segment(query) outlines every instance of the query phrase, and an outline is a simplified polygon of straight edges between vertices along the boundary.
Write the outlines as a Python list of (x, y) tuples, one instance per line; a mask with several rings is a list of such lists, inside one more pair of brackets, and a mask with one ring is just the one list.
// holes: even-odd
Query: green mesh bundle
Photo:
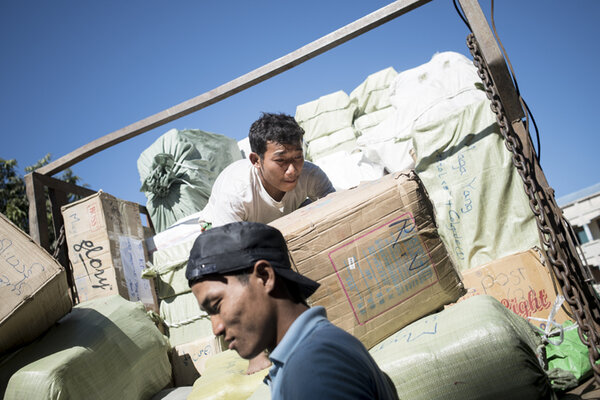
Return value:
[(536, 353), (542, 341), (526, 320), (508, 310), (498, 301), (490, 296), (480, 295), (467, 299), (441, 312), (427, 316), (407, 326), (369, 351), (382, 370), (390, 376), (396, 387), (400, 398), (415, 400), (442, 399), (446, 400), (499, 399), (523, 400), (548, 399), (553, 395), (549, 380), (539, 363)]
[(171, 368), (168, 357), (168, 342), (148, 316), (142, 304), (130, 302), (118, 296), (112, 296), (92, 300), (75, 306), (72, 312), (63, 318), (41, 338), (0, 361), (0, 388), (5, 388), (4, 400), (51, 400), (74, 399), (100, 400), (113, 399), (128, 400), (149, 399), (171, 382)]
[(156, 231), (161, 232), (180, 219), (203, 209), (207, 202), (210, 195), (212, 186), (219, 173), (232, 162), (241, 159), (241, 154), (235, 140), (222, 135), (196, 130), (180, 130), (172, 129), (164, 134), (142, 153), (138, 159), (137, 164), (142, 185), (140, 190), (144, 192), (147, 198), (147, 208)]

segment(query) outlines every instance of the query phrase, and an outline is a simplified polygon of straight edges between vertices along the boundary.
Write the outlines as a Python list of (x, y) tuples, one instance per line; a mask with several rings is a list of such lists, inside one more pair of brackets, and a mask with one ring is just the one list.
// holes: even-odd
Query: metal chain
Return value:
[[(588, 347), (590, 360), (596, 382), (600, 385), (600, 365), (595, 364), (599, 359), (600, 338), (595, 328), (598, 323), (598, 319), (594, 320), (592, 306), (598, 316), (598, 302), (590, 285), (577, 274), (583, 267), (577, 254), (573, 254), (567, 242), (569, 238), (573, 240), (566, 230), (568, 223), (563, 217), (561, 212), (552, 214), (552, 210), (558, 210), (553, 195), (543, 191), (535, 178), (535, 171), (531, 161), (524, 156), (522, 143), (507, 119), (496, 88), (491, 78), (487, 65), (480, 52), (478, 44), (473, 34), (469, 34), (467, 38), (467, 45), (473, 57), (474, 64), (483, 83), (488, 98), (491, 102), (491, 109), (496, 115), (498, 125), (505, 140), (506, 147), (512, 154), (512, 161), (523, 181), (525, 191), (529, 198), (531, 210), (535, 216), (537, 225), (547, 258), (551, 266), (552, 270), (562, 289), (563, 294), (573, 312), (578, 325), (579, 337)], [(593, 306), (588, 300), (593, 300)]]

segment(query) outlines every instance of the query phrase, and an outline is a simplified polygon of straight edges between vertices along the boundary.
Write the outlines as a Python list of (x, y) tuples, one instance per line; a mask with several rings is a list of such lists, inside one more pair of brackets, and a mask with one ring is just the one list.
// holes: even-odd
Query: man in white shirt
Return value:
[[(302, 142), (304, 131), (291, 115), (264, 113), (250, 126), (249, 137), (251, 152), (248, 158), (234, 162), (221, 172), (214, 183), (209, 201), (200, 214), (199, 221), (211, 223), (213, 227), (241, 221), (267, 223), (292, 212), (304, 204), (325, 196), (335, 190), (327, 175), (317, 166), (304, 160)], [(270, 362), (264, 353), (250, 360), (247, 373), (253, 373), (267, 367)]]
[(210, 198), (200, 217), (201, 221), (210, 222), (214, 227), (233, 222), (243, 221), (268, 223), (297, 209), (306, 202), (316, 200), (336, 191), (325, 173), (317, 166), (304, 160), (302, 144), (303, 130), (291, 115), (264, 113), (261, 117), (251, 125), (249, 136), (251, 151), (248, 159), (236, 161), (221, 172), (214, 184)]

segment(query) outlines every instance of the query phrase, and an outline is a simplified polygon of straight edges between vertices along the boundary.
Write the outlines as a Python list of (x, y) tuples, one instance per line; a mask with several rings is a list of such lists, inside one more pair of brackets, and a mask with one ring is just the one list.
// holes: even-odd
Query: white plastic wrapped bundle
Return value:
[(375, 180), (381, 178), (384, 174), (384, 167), (380, 164), (374, 163), (365, 157), (364, 153), (359, 151), (351, 153), (344, 151), (337, 151), (337, 152), (327, 155), (314, 162), (326, 173), (336, 190), (343, 190), (358, 186), (361, 182)]
[[(413, 149), (413, 144), (411, 138), (397, 138), (395, 135), (396, 131), (395, 126), (395, 114), (393, 114), (377, 125), (369, 129), (360, 136), (357, 140), (357, 147), (364, 155), (365, 159), (372, 163), (382, 165), (389, 173), (413, 169), (415, 165), (411, 152)], [(392, 111), (395, 108), (391, 107)]]
[(307, 144), (307, 157), (313, 161), (323, 157), (334, 152), (343, 150), (352, 151), (356, 146), (356, 133), (353, 127), (348, 127), (332, 133), (328, 135), (320, 137), (312, 141)]
[(308, 143), (318, 138), (346, 128), (351, 127), (356, 108), (356, 104), (351, 102), (349, 96), (343, 91), (336, 92), (322, 96), (316, 100), (297, 106), (295, 118), (299, 125), (305, 130), (304, 141)]
[(390, 94), (393, 83), (398, 74), (392, 66), (370, 75), (357, 87), (350, 93), (350, 100), (357, 104), (357, 111), (358, 115), (370, 113), (386, 108), (390, 106)]
[(354, 126), (361, 136), (369, 135), (369, 133), (375, 129), (378, 125), (387, 119), (395, 113), (394, 107), (388, 105), (388, 107), (363, 115), (359, 117), (354, 120)]
[[(415, 68), (401, 72), (393, 82), (390, 101), (397, 111), (395, 115), (396, 121), (394, 122), (395, 130), (394, 136), (399, 137), (409, 134), (415, 120), (437, 104), (444, 102), (466, 92), (470, 92), (474, 95), (462, 98), (475, 102), (485, 97), (485, 93), (479, 90), (482, 86), (475, 67), (471, 61), (461, 54), (452, 52), (435, 53), (430, 61)], [(468, 104), (455, 104), (454, 109), (446, 109), (445, 112), (451, 113), (458, 110)]]

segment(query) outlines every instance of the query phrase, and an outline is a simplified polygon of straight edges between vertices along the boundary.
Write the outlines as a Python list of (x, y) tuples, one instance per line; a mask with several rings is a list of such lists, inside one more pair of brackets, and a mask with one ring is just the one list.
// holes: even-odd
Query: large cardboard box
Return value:
[(35, 339), (71, 310), (72, 304), (65, 272), (61, 265), (27, 235), (0, 213), (0, 355), (10, 349), (29, 342)]
[(218, 338), (213, 335), (207, 337), (201, 338), (189, 343), (182, 344), (174, 347), (171, 351), (171, 361), (173, 372), (174, 383), (176, 387), (183, 386), (192, 386), (196, 380), (204, 373), (206, 360), (212, 356), (222, 351), (221, 342)]
[(145, 233), (141, 222), (139, 204), (122, 200), (100, 191), (93, 195), (62, 207), (69, 258), (72, 264), (75, 284), (80, 302), (117, 293), (130, 301), (140, 301), (149, 309), (158, 311), (158, 303), (152, 281), (140, 278), (148, 258), (144, 243)]
[(456, 300), (465, 293), (459, 276), (437, 232), (432, 206), (420, 181), (413, 171), (385, 176), (378, 180), (365, 183), (353, 189), (335, 193), (270, 223), (282, 232), (286, 239), (294, 268), (304, 275), (320, 283), (321, 287), (308, 299), (311, 304), (324, 306), (331, 321), (357, 337), (369, 348), (410, 323)]
[[(532, 317), (542, 319), (548, 318), (557, 296), (548, 266), (544, 265), (543, 259), (539, 249), (534, 248), (527, 251), (507, 256), (475, 268), (462, 271), (463, 280), (467, 293), (461, 300), (474, 296), (484, 294), (490, 295), (497, 299), (506, 307), (524, 318)], [(570, 319), (562, 307), (554, 315), (554, 321), (561, 324)], [(530, 319), (530, 322), (544, 330), (547, 322)], [(571, 312), (565, 302), (564, 306)]]

